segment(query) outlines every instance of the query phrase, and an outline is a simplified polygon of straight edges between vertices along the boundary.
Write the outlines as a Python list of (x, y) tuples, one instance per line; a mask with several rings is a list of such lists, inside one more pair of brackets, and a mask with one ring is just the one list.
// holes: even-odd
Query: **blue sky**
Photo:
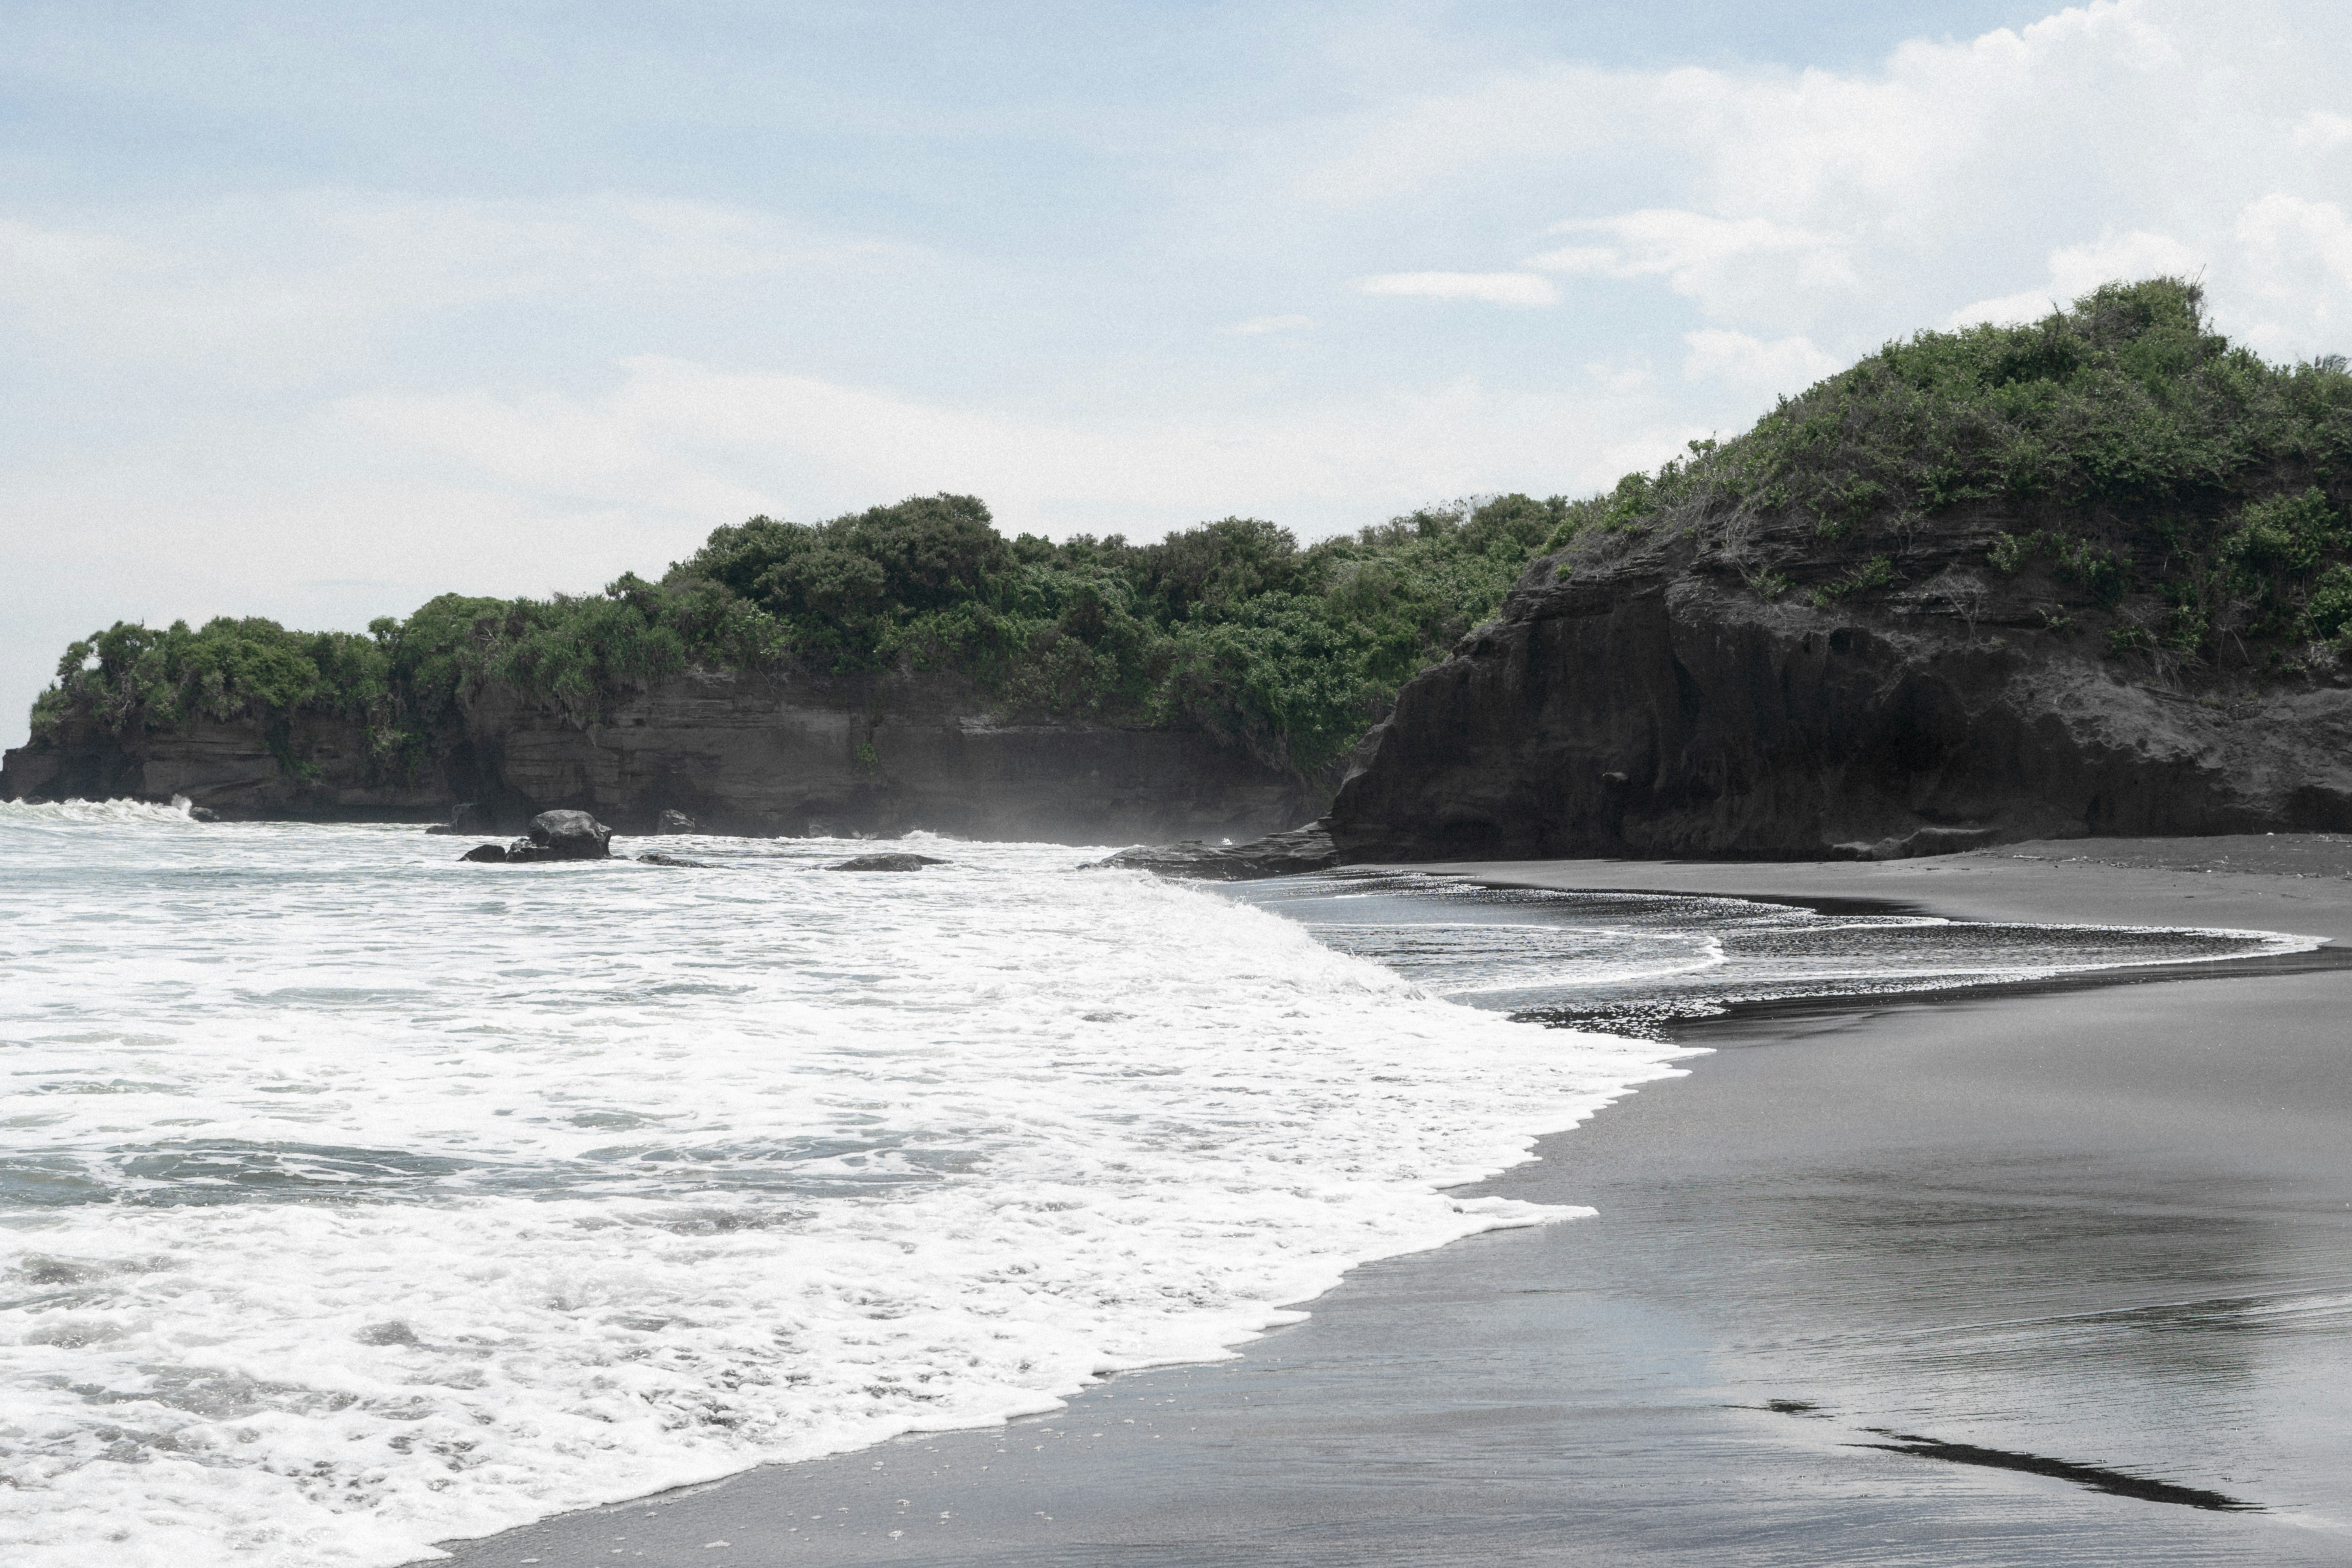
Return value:
[(1914, 327), (2022, 314), (2111, 276), (2184, 269), (2205, 275), (2222, 326), (2279, 358), (2352, 348), (2352, 9), (2328, 0), (1916, 5), (853, 5), (8, 6), (0, 19), (0, 444), (10, 481), (0, 489), (0, 730), (11, 740), (66, 640), (116, 619), (251, 614), (353, 629), (436, 594), (590, 590), (625, 568), (653, 571), (753, 510), (808, 520), (937, 488), (979, 492), (1010, 529), (1149, 534), (1234, 511), (1271, 517), (1310, 537), (1466, 492), (1581, 492), (1751, 419), (1778, 395)]

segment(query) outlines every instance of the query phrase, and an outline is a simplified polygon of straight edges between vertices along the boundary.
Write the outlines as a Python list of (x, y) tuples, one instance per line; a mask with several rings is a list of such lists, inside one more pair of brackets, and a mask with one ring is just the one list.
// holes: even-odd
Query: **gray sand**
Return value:
[[(1233, 1362), (1113, 1378), (1051, 1418), (894, 1444), (451, 1546), (460, 1563), (2289, 1563), (2352, 1561), (2352, 975), (2276, 962), (2258, 973), (1773, 1012), (1701, 1024), (1688, 1037), (1718, 1049), (1543, 1148), (1486, 1189), (1544, 1203), (1595, 1205), (1599, 1217), (1484, 1237), (1366, 1268)], [(1520, 885), (1885, 899), (1979, 919), (2269, 928), (2352, 939), (2352, 844), (2253, 841), (2283, 869), (2205, 868), (2237, 840), (2143, 846), (2046, 846), (1895, 865), (1717, 866), (1555, 862), (1458, 868)], [(2066, 1479), (1886, 1450), (1889, 1433), (2053, 1458), (2260, 1504), (2231, 1513), (2101, 1492)]]

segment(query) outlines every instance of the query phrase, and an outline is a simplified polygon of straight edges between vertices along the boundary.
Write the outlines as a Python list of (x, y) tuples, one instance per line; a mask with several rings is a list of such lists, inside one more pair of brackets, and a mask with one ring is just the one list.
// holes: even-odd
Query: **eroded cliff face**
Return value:
[(1495, 621), (1405, 687), (1362, 767), (1340, 786), (1328, 822), (1346, 858), (1600, 856), (1751, 858), (1896, 857), (2040, 837), (2201, 834), (2352, 828), (2352, 689), (2325, 664), (2288, 679), (2178, 668), (2145, 652), (2111, 659), (2096, 626), (2113, 612), (2039, 568), (2006, 577), (1983, 564), (2004, 518), (1990, 514), (1940, 524), (1900, 561), (1903, 586), (1864, 601), (1816, 606), (1805, 592), (1851, 568), (1795, 531), (1603, 542), (1579, 559), (1538, 562)]
[(648, 825), (661, 809), (684, 809), (708, 830), (751, 834), (895, 833), (919, 827), (962, 837), (1097, 843), (1161, 837), (1245, 837), (1294, 826), (1315, 809), (1300, 783), (1196, 731), (1067, 723), (1007, 723), (992, 717), (970, 685), (950, 677), (824, 678), (688, 673), (614, 703), (586, 729), (497, 689), (482, 694), (467, 717), (478, 768), (526, 801), (592, 810), (622, 827)]
[(995, 720), (971, 684), (950, 676), (814, 677), (689, 672), (611, 700), (585, 722), (499, 687), (475, 694), (457, 727), (416, 760), (373, 755), (365, 730), (339, 721), (301, 719), (273, 737), (257, 723), (200, 723), (185, 731), (120, 739), (97, 725), (68, 726), (56, 742), (7, 752), (0, 798), (185, 796), (228, 817), (444, 817), (457, 802), (474, 802), (499, 830), (518, 827), (541, 809), (582, 808), (626, 831), (646, 831), (663, 809), (685, 810), (707, 831), (764, 835), (893, 834), (919, 827), (961, 837), (1096, 843), (1186, 837), (1244, 838), (1296, 826), (1318, 805), (1301, 782), (1195, 731), (1063, 722), (1011, 724)]
[(306, 715), (280, 727), (248, 720), (224, 721), (204, 719), (169, 733), (118, 735), (93, 720), (68, 719), (52, 743), (36, 742), (0, 756), (0, 799), (29, 800), (137, 798), (161, 802), (181, 795), (227, 817), (338, 819), (441, 817), (461, 795), (453, 789), (447, 758), (429, 757), (413, 769), (403, 759), (375, 757), (365, 726), (329, 716)]

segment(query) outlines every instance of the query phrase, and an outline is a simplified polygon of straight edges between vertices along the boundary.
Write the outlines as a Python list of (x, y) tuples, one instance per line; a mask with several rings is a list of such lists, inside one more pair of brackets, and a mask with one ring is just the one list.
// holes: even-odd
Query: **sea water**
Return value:
[(462, 843), (391, 826), (197, 825), (177, 811), (122, 804), (0, 806), (0, 926), (5, 930), (0, 1224), (0, 1561), (48, 1564), (390, 1564), (545, 1514), (927, 1430), (1033, 1414), (1108, 1371), (1216, 1355), (1285, 1321), (1357, 1262), (1585, 1211), (1448, 1195), (1673, 1065), (1638, 1002), (1699, 1010), (1741, 989), (1900, 985), (2279, 949), (2244, 932), (2051, 941), (1895, 916), (1872, 922), (1741, 902), (1489, 894), (1430, 878), (1305, 879), (1241, 895), (1081, 867), (1095, 855), (1059, 846), (914, 842), (950, 863), (909, 875), (824, 870), (870, 842), (672, 838), (658, 847), (709, 864), (602, 863), (509, 867), (458, 863)]
[(1044, 1410), (1089, 1379), (1118, 1368), (1218, 1355), (1329, 1287), (1350, 1264), (1559, 1214), (1443, 1191), (1525, 1157), (1532, 1134), (1566, 1126), (1665, 1066), (1659, 1045), (1533, 1027), (1451, 1004), (1273, 915), (1135, 873), (1088, 871), (1067, 847), (921, 843), (952, 863), (909, 876), (821, 870), (868, 844), (664, 839), (709, 868), (613, 862), (513, 868), (459, 863), (462, 843), (399, 826), (202, 826), (150, 806), (0, 806), (0, 910), (6, 939), (0, 1440), (9, 1469), (0, 1558), (47, 1563), (388, 1563), (547, 1513), (886, 1438)]
[(1327, 946), (1375, 960), (1434, 994), (1525, 1020), (1650, 1036), (1740, 1006), (1811, 998), (1856, 998), (2050, 980), (2091, 973), (2295, 953), (2317, 948), (2316, 940), (2265, 931), (1964, 921), (1853, 900), (1843, 908), (1705, 895), (1556, 890), (1486, 886), (1459, 878), (1390, 868), (1349, 870), (1238, 886), (1232, 896), (1304, 922)]

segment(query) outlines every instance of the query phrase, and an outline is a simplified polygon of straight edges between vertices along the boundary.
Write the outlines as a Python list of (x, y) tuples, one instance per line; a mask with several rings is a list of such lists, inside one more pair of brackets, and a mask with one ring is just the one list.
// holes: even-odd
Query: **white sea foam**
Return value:
[(155, 826), (196, 826), (187, 796), (174, 796), (170, 805), (159, 805), (124, 797), (100, 801), (75, 800), (42, 803), (0, 802), (0, 824), (21, 830), (51, 827), (140, 825)]
[(2266, 931), (2023, 924), (1957, 921), (1916, 911), (1829, 916), (1801, 907), (1726, 897), (1486, 889), (1455, 878), (1390, 870), (1339, 872), (1239, 886), (1231, 896), (1296, 918), (1335, 949), (1379, 961), (1437, 994), (1497, 1011), (1649, 1028), (1664, 1018), (1708, 1016), (1741, 1003), (1834, 995), (1887, 995), (1973, 985), (2044, 981), (2086, 973), (2296, 954), (2321, 946), (2320, 939)]
[(455, 844), (403, 828), (191, 826), (183, 813), (117, 804), (0, 808), (0, 909), (10, 960), (0, 1039), (10, 1103), (0, 1315), (1, 1438), (13, 1481), (0, 1557), (47, 1564), (394, 1564), (441, 1539), (890, 1436), (1038, 1411), (1105, 1370), (1220, 1354), (1365, 1260), (1570, 1212), (1445, 1194), (1667, 1067), (1670, 1047), (1519, 1025), (1442, 1000), (1265, 912), (1131, 874), (1072, 871), (1082, 853), (1050, 847), (933, 845), (957, 864), (911, 876), (824, 873), (846, 845), (663, 840), (719, 867), (457, 865)]

